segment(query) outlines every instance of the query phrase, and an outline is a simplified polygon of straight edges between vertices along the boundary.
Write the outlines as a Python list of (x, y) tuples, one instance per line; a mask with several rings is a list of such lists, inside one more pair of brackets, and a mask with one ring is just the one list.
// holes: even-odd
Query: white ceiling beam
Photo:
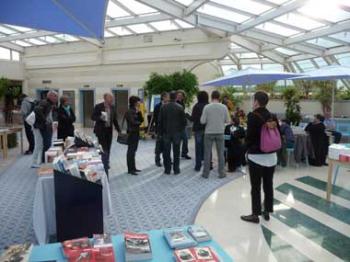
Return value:
[(317, 30), (314, 30), (310, 32), (303, 34), (299, 36), (287, 38), (284, 42), (285, 45), (289, 45), (294, 43), (298, 43), (304, 41), (320, 37), (327, 35), (329, 35), (344, 31), (349, 30), (350, 26), (350, 21), (345, 21), (347, 22), (338, 23), (329, 27)]
[(184, 9), (173, 3), (167, 2), (163, 0), (135, 0), (138, 2), (142, 3), (155, 9), (160, 12), (165, 13), (171, 16), (180, 17), (184, 17)]
[(245, 31), (258, 25), (273, 19), (282, 15), (290, 12), (295, 10), (299, 8), (303, 5), (305, 4), (306, 0), (296, 0), (288, 4), (284, 5), (283, 5), (265, 13), (256, 18), (250, 20), (242, 24), (237, 27), (237, 33), (239, 33)]
[(184, 16), (188, 16), (195, 12), (197, 10), (202, 6), (208, 2), (210, 1), (208, 0), (195, 0), (185, 9), (184, 14)]
[(91, 44), (100, 48), (102, 48), (104, 45), (104, 40), (99, 40), (91, 38), (83, 37), (78, 37), (78, 38), (87, 42)]
[(342, 47), (337, 47), (329, 49), (324, 52), (323, 56), (329, 56), (339, 54), (346, 53), (350, 53), (350, 46), (340, 46)]
[(121, 8), (125, 11), (134, 16), (137, 14), (133, 12), (133, 11), (123, 4), (116, 0), (111, 0), (114, 4)]
[(53, 35), (58, 33), (56, 33), (45, 31), (38, 31), (36, 32), (31, 32), (15, 35), (10, 35), (5, 37), (1, 37), (0, 39), (0, 43), (13, 41), (18, 40), (20, 40), (30, 38), (34, 38), (39, 37)]
[(171, 19), (173, 18), (168, 15), (164, 14), (157, 14), (153, 15), (141, 16), (136, 17), (132, 17), (120, 19), (113, 20), (106, 22), (106, 28), (114, 27), (131, 25), (136, 24), (146, 23), (158, 21), (163, 20)]
[(24, 47), (11, 43), (10, 43), (4, 42), (6, 43), (0, 43), (0, 46), (22, 53), (24, 53)]
[(293, 62), (298, 61), (305, 60), (313, 58), (317, 57), (316, 56), (308, 54), (299, 54), (301, 55), (297, 55), (291, 56), (285, 60), (288, 62)]

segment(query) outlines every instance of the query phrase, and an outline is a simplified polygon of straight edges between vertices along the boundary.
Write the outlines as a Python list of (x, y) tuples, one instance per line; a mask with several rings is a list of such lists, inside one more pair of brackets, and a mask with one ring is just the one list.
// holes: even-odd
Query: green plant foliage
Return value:
[(284, 88), (282, 97), (283, 97), (286, 108), (285, 115), (286, 113), (286, 118), (290, 120), (292, 124), (297, 125), (298, 125), (301, 120), (301, 109), (299, 104), (300, 98), (300, 94), (297, 88), (293, 87), (289, 87), (285, 89)]
[(267, 93), (273, 98), (274, 94), (274, 89), (276, 85), (277, 82), (275, 81), (273, 82), (265, 83), (256, 85), (256, 91), (263, 91)]
[(163, 92), (168, 92), (182, 89), (186, 95), (186, 105), (190, 105), (198, 91), (198, 80), (196, 75), (188, 71), (184, 70), (180, 72), (175, 72), (169, 75), (165, 74), (152, 73), (148, 81), (146, 82), (144, 87), (146, 95), (151, 95), (160, 94)]
[(343, 89), (338, 91), (338, 93), (337, 98), (338, 98), (342, 100), (350, 100), (350, 90), (346, 88)]
[(232, 101), (235, 107), (239, 106), (242, 104), (243, 100), (243, 96), (236, 94), (239, 92), (236, 88), (231, 86), (226, 86), (228, 87), (223, 87), (219, 88), (219, 90), (221, 94), (221, 99), (226, 96)]
[(10, 81), (8, 79), (4, 78), (0, 78), (0, 98), (4, 96), (8, 90), (10, 85)]
[(337, 92), (336, 85), (336, 81), (332, 81), (326, 80), (328, 81), (312, 81), (313, 86), (318, 89), (317, 90), (315, 95), (315, 99), (316, 99), (321, 103), (324, 114), (326, 112), (331, 112), (332, 108), (332, 98), (333, 88), (335, 93)]

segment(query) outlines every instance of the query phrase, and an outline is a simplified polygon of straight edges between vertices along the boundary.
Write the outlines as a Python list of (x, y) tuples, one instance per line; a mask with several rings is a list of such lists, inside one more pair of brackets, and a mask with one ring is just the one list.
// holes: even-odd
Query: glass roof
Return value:
[[(233, 60), (245, 66), (263, 63), (263, 68), (275, 67), (284, 61), (296, 65), (304, 70), (313, 67), (327, 65), (326, 61), (319, 56), (323, 54), (331, 54), (331, 60), (336, 60), (342, 64), (350, 65), (350, 0), (306, 0), (304, 4), (295, 5), (295, 9), (283, 8), (300, 0), (178, 0), (163, 0), (151, 1), (139, 0), (109, 0), (106, 16), (105, 31), (105, 38), (109, 38), (168, 31), (198, 29), (208, 32), (212, 31), (214, 35), (221, 30), (228, 40), (235, 34), (247, 40), (252, 45), (247, 45), (232, 38), (227, 54), (232, 53), (235, 59), (228, 57), (223, 60), (225, 67), (238, 69)], [(21, 53), (27, 47), (58, 44), (75, 41), (84, 41), (84, 39), (75, 36), (51, 32), (45, 32), (34, 29), (12, 25), (0, 24), (0, 44), (2, 57), (7, 57), (9, 52), (13, 60), (17, 55), (6, 50), (12, 49)], [(175, 9), (179, 10), (173, 14), (169, 12)]]

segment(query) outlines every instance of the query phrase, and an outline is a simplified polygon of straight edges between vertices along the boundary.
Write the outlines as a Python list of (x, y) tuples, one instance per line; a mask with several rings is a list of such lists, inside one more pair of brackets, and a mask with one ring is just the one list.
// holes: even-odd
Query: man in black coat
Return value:
[(94, 128), (94, 132), (98, 139), (99, 144), (102, 146), (103, 151), (102, 156), (102, 160), (106, 174), (108, 175), (108, 171), (110, 167), (109, 162), (111, 145), (112, 143), (113, 129), (113, 125), (118, 132), (120, 132), (119, 125), (117, 119), (117, 114), (115, 108), (113, 104), (114, 100), (112, 93), (105, 93), (103, 97), (104, 97), (104, 102), (97, 104), (94, 109), (91, 119), (95, 122)]
[(170, 102), (167, 104), (162, 106), (160, 110), (159, 121), (158, 126), (159, 134), (163, 137), (164, 149), (163, 153), (165, 173), (169, 175), (171, 171), (171, 146), (173, 149), (173, 157), (174, 155), (173, 164), (173, 170), (175, 175), (180, 173), (179, 161), (180, 163), (180, 151), (181, 135), (185, 129), (186, 123), (186, 119), (185, 115), (184, 108), (176, 102), (176, 92), (170, 92)]

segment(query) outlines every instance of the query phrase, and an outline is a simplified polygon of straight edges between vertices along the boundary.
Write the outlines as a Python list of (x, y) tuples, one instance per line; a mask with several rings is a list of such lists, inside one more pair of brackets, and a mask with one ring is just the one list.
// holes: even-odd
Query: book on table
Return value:
[(169, 229), (165, 229), (164, 232), (164, 236), (168, 243), (171, 248), (178, 249), (192, 247), (197, 245), (197, 243), (188, 233), (185, 228), (173, 228)]
[(175, 250), (174, 253), (175, 258), (176, 262), (219, 262), (221, 261), (217, 255), (212, 248), (208, 247), (193, 247), (195, 248), (181, 249)]
[(148, 260), (152, 259), (152, 250), (149, 236), (148, 234), (126, 233), (124, 234), (125, 248), (125, 260), (128, 261), (139, 261)]
[(29, 258), (33, 245), (29, 243), (25, 243), (27, 244), (20, 244), (12, 245), (5, 249), (3, 253), (0, 257), (0, 261), (5, 262), (22, 262), (29, 261)]
[(193, 225), (188, 228), (188, 231), (189, 233), (193, 238), (195, 240), (199, 243), (209, 241), (211, 240), (211, 236), (210, 235), (204, 228), (204, 227), (197, 225)]

